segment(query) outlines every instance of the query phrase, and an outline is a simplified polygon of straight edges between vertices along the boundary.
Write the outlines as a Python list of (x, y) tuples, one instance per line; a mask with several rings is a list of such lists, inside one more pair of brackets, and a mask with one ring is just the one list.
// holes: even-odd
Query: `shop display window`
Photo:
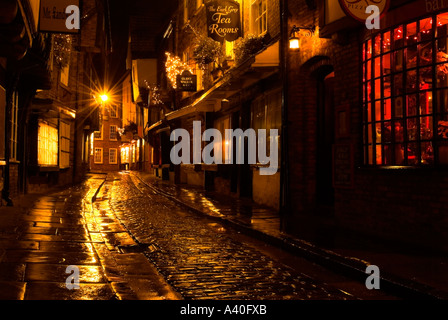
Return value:
[(440, 13), (394, 27), (374, 35), (365, 41), (362, 47), (363, 75), (363, 128), (365, 164), (381, 166), (409, 166), (442, 165), (448, 164), (448, 13)]

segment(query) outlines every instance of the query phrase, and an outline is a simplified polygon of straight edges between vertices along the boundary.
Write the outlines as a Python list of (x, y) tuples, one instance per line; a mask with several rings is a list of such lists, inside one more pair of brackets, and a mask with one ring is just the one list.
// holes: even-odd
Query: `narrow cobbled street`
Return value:
[[(257, 300), (342, 300), (365, 299), (390, 297), (380, 292), (369, 292), (362, 284), (344, 278), (304, 259), (290, 255), (263, 242), (249, 237), (207, 216), (182, 208), (159, 193), (155, 187), (147, 184), (136, 175), (129, 172), (92, 175), (82, 184), (43, 195), (25, 198), (31, 203), (24, 203), (12, 209), (2, 208), (2, 229), (0, 235), (0, 283), (3, 287), (1, 299), (48, 300), (54, 299), (80, 300), (84, 299), (103, 300), (197, 300), (201, 299), (224, 300), (232, 299)], [(72, 272), (67, 267), (75, 267), (79, 272), (79, 287), (73, 289)]]
[[(183, 209), (155, 191), (136, 176), (129, 173), (121, 173), (107, 179), (94, 206), (101, 212), (112, 212), (133, 238), (111, 236), (118, 233), (113, 233), (104, 239), (112, 245), (119, 243), (119, 247), (122, 253), (137, 252), (142, 253), (150, 260), (172, 288), (185, 299), (249, 299), (253, 300), (268, 299), (272, 300), (323, 299), (357, 299), (358, 297), (332, 286), (326, 285), (321, 281), (315, 280), (298, 270), (288, 267), (262, 252), (266, 244), (254, 243), (254, 240), (246, 238), (237, 231), (205, 216)], [(302, 267), (308, 270), (319, 267), (302, 260)]]

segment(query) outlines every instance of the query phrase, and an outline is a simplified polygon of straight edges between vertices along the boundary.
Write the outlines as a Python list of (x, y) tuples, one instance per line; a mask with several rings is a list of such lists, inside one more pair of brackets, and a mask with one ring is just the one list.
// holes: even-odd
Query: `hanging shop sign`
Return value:
[(368, 6), (374, 5), (374, 6), (378, 7), (380, 18), (386, 13), (389, 8), (390, 4), (390, 0), (338, 0), (341, 7), (347, 15), (361, 22), (365, 23), (368, 18), (372, 15), (372, 12), (366, 10)]
[(196, 92), (197, 90), (197, 76), (192, 74), (187, 70), (185, 70), (182, 74), (178, 75), (177, 76), (177, 88), (182, 91), (192, 92)]
[(62, 33), (78, 33), (80, 28), (80, 17), (79, 0), (40, 0), (39, 25), (39, 32)]
[(216, 41), (223, 42), (224, 40), (231, 42), (236, 40), (243, 35), (241, 33), (241, 28), (240, 7), (239, 3), (231, 0), (216, 0), (206, 3), (207, 20), (208, 36), (209, 37)]

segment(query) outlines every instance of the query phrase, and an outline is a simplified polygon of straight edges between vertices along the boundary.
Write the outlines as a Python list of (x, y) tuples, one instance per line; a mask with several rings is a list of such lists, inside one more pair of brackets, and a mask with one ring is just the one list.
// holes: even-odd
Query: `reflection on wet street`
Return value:
[[(332, 284), (326, 284), (327, 273), (322, 273), (325, 277), (316, 276), (316, 267), (303, 259), (293, 266), (283, 262), (287, 260), (285, 253), (273, 254), (263, 242), (257, 244), (228, 225), (184, 208), (156, 191), (133, 174), (124, 172), (105, 175), (93, 174), (82, 184), (33, 198), (13, 208), (1, 208), (0, 225), (0, 299), (25, 300), (45, 299), (68, 300), (98, 299), (109, 300), (252, 299), (290, 300), (303, 299), (355, 299), (356, 294), (350, 294), (333, 283), (344, 281), (331, 279)], [(67, 283), (73, 280), (66, 271), (69, 266), (79, 269), (79, 289), (69, 290)], [(212, 211), (213, 203), (207, 203)]]
[[(2, 211), (0, 241), (0, 299), (6, 299), (113, 299), (115, 295), (107, 281), (102, 267), (86, 228), (83, 213), (91, 201), (91, 192), (100, 186), (103, 180), (101, 176), (90, 178), (83, 184), (52, 194), (37, 198), (30, 210), (19, 212), (20, 208), (12, 208)], [(68, 290), (66, 286), (66, 269), (70, 264), (78, 267), (80, 271), (80, 290)]]
[(350, 296), (315, 281), (280, 264), (257, 250), (234, 239), (233, 234), (237, 233), (210, 219), (182, 209), (160, 195), (155, 194), (135, 177), (128, 174), (123, 174), (113, 182), (106, 182), (111, 208), (123, 224), (129, 229), (144, 252), (173, 287), (187, 299), (346, 299)]

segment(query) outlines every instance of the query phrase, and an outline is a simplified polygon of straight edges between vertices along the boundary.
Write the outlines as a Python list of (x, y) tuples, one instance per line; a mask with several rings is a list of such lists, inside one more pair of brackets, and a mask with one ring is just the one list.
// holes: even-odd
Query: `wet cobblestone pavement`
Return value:
[[(26, 198), (13, 208), (0, 207), (0, 300), (230, 300), (336, 300), (390, 298), (365, 289), (364, 285), (339, 276), (300, 257), (292, 257), (281, 250), (277, 252), (265, 242), (249, 237), (211, 217), (184, 208), (164, 196), (131, 173), (115, 173), (106, 175), (91, 175), (83, 184)], [(67, 267), (74, 267), (79, 269), (79, 289), (71, 290), (67, 287)]]
[[(149, 189), (133, 176), (126, 174), (121, 174), (112, 181), (107, 181), (104, 187), (109, 201), (110, 207), (124, 226), (129, 230), (139, 246), (123, 246), (122, 250), (134, 250), (143, 251), (173, 287), (186, 299), (250, 299), (257, 300), (268, 299), (272, 300), (281, 299), (329, 299), (333, 300), (354, 298), (343, 292), (319, 282), (278, 263), (255, 249), (233, 239), (232, 230), (228, 230), (218, 223), (180, 208), (173, 203)], [(104, 198), (98, 201), (105, 205)]]

